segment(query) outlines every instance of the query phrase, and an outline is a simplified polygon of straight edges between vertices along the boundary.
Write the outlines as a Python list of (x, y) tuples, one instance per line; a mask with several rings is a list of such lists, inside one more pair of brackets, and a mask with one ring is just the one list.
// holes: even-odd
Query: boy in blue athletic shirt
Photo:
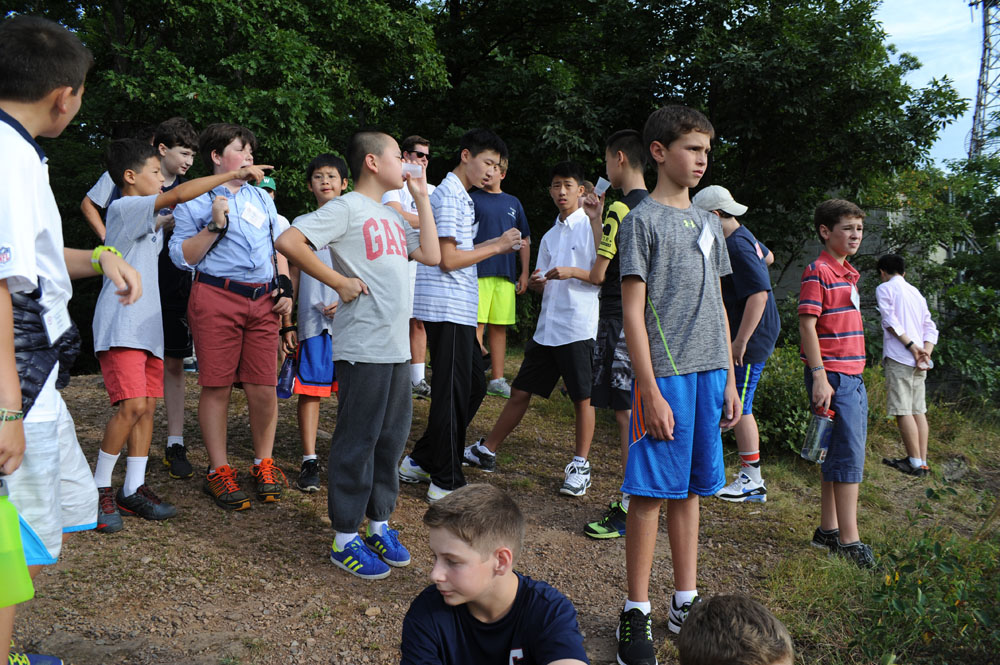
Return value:
[(767, 360), (773, 352), (780, 329), (780, 319), (771, 288), (767, 267), (774, 257), (736, 217), (746, 213), (747, 207), (736, 202), (728, 190), (718, 184), (701, 189), (691, 200), (695, 206), (717, 215), (720, 219), (733, 272), (722, 279), (723, 298), (729, 320), (736, 385), (743, 407), (742, 417), (734, 429), (741, 465), (733, 481), (716, 494), (718, 498), (732, 502), (766, 502), (767, 490), (761, 474), (759, 431), (752, 409), (755, 390)]
[(720, 427), (732, 427), (739, 421), (741, 410), (734, 380), (730, 339), (719, 279), (732, 272), (719, 218), (691, 205), (688, 189), (697, 185), (705, 171), (714, 129), (706, 117), (695, 109), (667, 105), (650, 115), (643, 130), (644, 143), (657, 167), (657, 184), (651, 194), (629, 212), (619, 236), (625, 335), (634, 371), (631, 444), (622, 491), (631, 495), (626, 534), (628, 596), (619, 620), (618, 662), (624, 665), (656, 665), (655, 650), (651, 637), (649, 585), (661, 505), (665, 499), (675, 589), (668, 616), (668, 629), (677, 634), (697, 596), (697, 564), (700, 496), (713, 496), (725, 483)]
[(430, 528), (429, 540), (434, 562), (430, 577), (433, 583), (414, 600), (404, 620), (400, 650), (402, 665), (567, 665), (588, 663), (573, 604), (552, 586), (513, 571), (524, 540), (525, 521), (516, 503), (500, 489), (486, 484), (465, 485), (428, 508), (422, 521)]
[(504, 365), (506, 349), (506, 328), (516, 322), (515, 296), (526, 293), (529, 273), (530, 251), (529, 242), (530, 230), (523, 207), (517, 198), (500, 190), (508, 168), (508, 160), (501, 159), (498, 169), (483, 187), (470, 192), (475, 208), (477, 230), (474, 243), (479, 244), (515, 227), (521, 231), (522, 243), (518, 253), (522, 269), (515, 277), (516, 263), (514, 255), (507, 254), (486, 259), (477, 265), (479, 296), (477, 340), (484, 348), (484, 334), (488, 336), (492, 375), (487, 387), (487, 394), (510, 398), (510, 386), (504, 377)]

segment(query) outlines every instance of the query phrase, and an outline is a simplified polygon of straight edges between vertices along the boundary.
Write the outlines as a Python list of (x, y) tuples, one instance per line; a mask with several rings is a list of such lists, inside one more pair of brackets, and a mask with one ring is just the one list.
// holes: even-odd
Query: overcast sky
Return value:
[(885, 0), (876, 15), (888, 35), (887, 41), (895, 45), (898, 51), (914, 54), (922, 64), (922, 68), (910, 74), (908, 81), (912, 86), (923, 87), (933, 78), (949, 77), (961, 96), (969, 99), (969, 111), (942, 132), (930, 155), (942, 165), (942, 160), (966, 157), (966, 139), (971, 130), (982, 45), (982, 10), (970, 10), (968, 0)]

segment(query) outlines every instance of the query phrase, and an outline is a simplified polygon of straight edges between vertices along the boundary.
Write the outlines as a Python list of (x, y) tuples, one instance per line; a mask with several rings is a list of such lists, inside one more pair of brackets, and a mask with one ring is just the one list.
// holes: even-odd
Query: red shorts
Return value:
[(279, 316), (271, 311), (275, 301), (268, 295), (253, 300), (224, 289), (195, 281), (192, 288), (188, 306), (188, 320), (198, 361), (199, 385), (210, 387), (229, 386), (236, 382), (273, 386), (277, 385), (277, 364)]
[(146, 350), (123, 347), (113, 347), (109, 350), (97, 353), (106, 389), (113, 405), (125, 399), (148, 397), (156, 398), (163, 397), (163, 360)]

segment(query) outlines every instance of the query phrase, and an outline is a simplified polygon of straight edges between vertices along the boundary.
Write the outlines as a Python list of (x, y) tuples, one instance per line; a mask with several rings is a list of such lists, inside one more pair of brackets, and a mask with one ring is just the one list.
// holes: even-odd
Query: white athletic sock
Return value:
[(316, 454), (311, 454), (313, 455), (303, 455), (302, 461), (304, 462), (307, 461), (314, 460), (318, 459)]
[(410, 368), (411, 384), (415, 386), (425, 379), (425, 363), (411, 363)]
[(254, 460), (253, 464), (256, 465), (260, 465), (262, 462), (262, 458), (254, 458)]
[(377, 534), (380, 535), (385, 535), (388, 525), (387, 521), (376, 521), (370, 520), (369, 522), (367, 534), (369, 536)]
[(923, 463), (921, 459), (913, 457), (909, 457), (909, 463), (913, 468), (917, 468), (921, 467)]
[(587, 462), (586, 458), (581, 457), (576, 455), (574, 455), (572, 463), (578, 466), (585, 466)]
[(622, 496), (621, 503), (623, 511), (627, 513), (631, 497), (630, 494), (622, 492)]
[(167, 447), (177, 445), (184, 446), (184, 441), (183, 436), (167, 436)]
[(685, 591), (677, 590), (674, 594), (674, 606), (680, 608), (686, 603), (692, 602), (698, 596), (697, 589)]
[(104, 487), (110, 487), (113, 469), (120, 455), (112, 455), (107, 453), (102, 450), (99, 450), (97, 462), (95, 466), (94, 477), (95, 483), (99, 488)]
[(132, 496), (136, 491), (144, 482), (148, 457), (126, 457), (126, 474), (123, 486), (123, 496)]
[(334, 540), (337, 551), (341, 551), (358, 535), (356, 532), (350, 533), (335, 532), (335, 538)]
[(624, 610), (626, 612), (634, 608), (639, 608), (644, 614), (649, 615), (651, 611), (651, 605), (650, 601), (638, 602), (630, 600), (626, 600)]

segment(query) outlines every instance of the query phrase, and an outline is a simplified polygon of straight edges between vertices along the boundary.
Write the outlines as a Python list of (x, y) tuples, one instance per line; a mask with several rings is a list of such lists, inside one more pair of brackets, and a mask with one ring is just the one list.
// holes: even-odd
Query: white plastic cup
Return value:
[(402, 163), (402, 174), (410, 174), (411, 177), (418, 178), (422, 176), (423, 169), (422, 165), (418, 164), (406, 163)]
[(598, 196), (604, 195), (606, 191), (610, 188), (611, 184), (608, 180), (603, 177), (599, 177), (598, 181), (594, 187), (594, 194)]

